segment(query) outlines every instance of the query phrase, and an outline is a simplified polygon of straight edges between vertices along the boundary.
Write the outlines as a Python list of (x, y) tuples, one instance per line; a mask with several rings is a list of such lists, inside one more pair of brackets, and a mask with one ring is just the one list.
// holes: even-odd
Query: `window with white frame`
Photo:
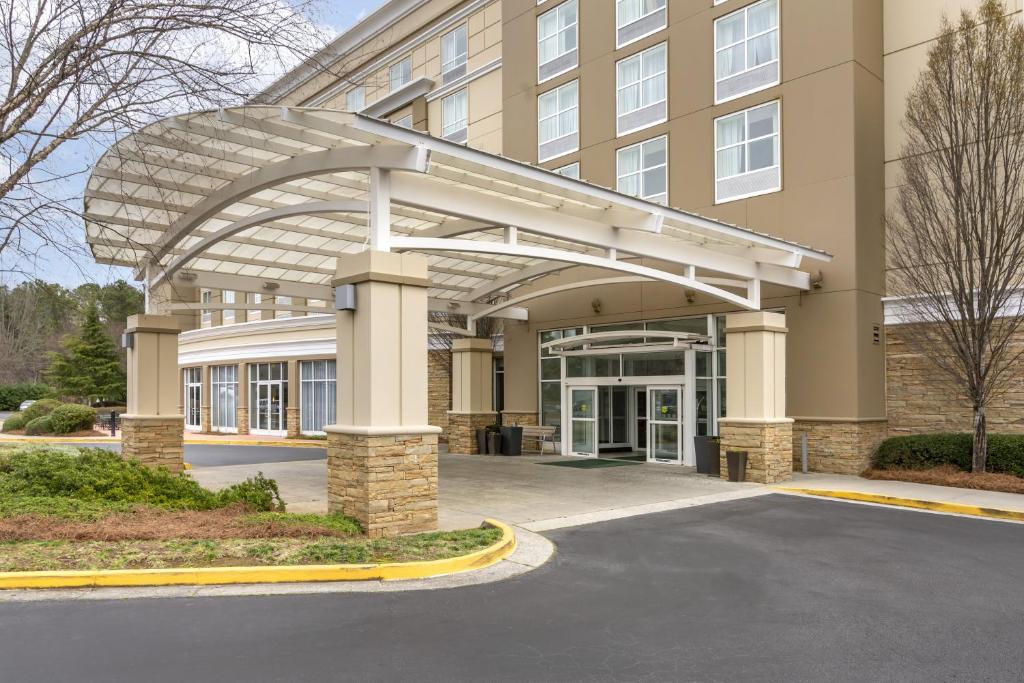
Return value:
[(441, 37), (441, 61), (442, 83), (448, 83), (465, 75), (467, 67), (468, 47), (468, 33), (467, 24), (463, 24)]
[(619, 192), (662, 204), (667, 204), (668, 198), (667, 175), (668, 171), (667, 156), (667, 136), (662, 136), (617, 150), (617, 188)]
[(357, 112), (362, 110), (365, 106), (365, 88), (362, 86), (358, 86), (346, 92), (346, 110), (350, 112)]
[(183, 369), (185, 423), (185, 427), (191, 430), (198, 430), (202, 428), (201, 419), (202, 391), (202, 367), (192, 367)]
[(573, 81), (538, 96), (538, 160), (545, 161), (575, 151), (579, 148), (579, 102), (578, 81)]
[(663, 29), (667, 26), (667, 0), (616, 0), (616, 29), (617, 47), (621, 48), (626, 45)]
[(714, 23), (715, 43), (715, 102), (720, 103), (778, 84), (780, 79), (779, 48), (779, 23), (778, 0), (762, 0), (718, 19)]
[(225, 365), (223, 366), (214, 366), (210, 367), (211, 389), (211, 427), (216, 430), (237, 430), (238, 365)]
[(389, 72), (390, 91), (393, 92), (410, 82), (412, 78), (412, 60), (410, 56), (391, 66)]
[[(275, 299), (277, 305), (291, 305), (293, 302), (292, 297), (288, 296), (276, 296)], [(276, 310), (274, 316), (274, 317), (280, 319), (293, 317), (293, 312), (289, 310)]]
[[(201, 327), (206, 328), (212, 326), (213, 315), (213, 311), (209, 309), (201, 309)], [(209, 290), (202, 290), (200, 295), (201, 297), (201, 303), (208, 304), (212, 302), (212, 292)]]
[(325, 425), (336, 423), (336, 360), (300, 361), (300, 410), (301, 414), (300, 427), (303, 433), (323, 434)]
[(781, 189), (781, 178), (780, 103), (776, 101), (715, 119), (716, 175), (716, 203), (773, 192)]
[[(236, 323), (236, 313), (234, 309), (226, 309), (222, 311), (222, 324), (226, 325)], [(236, 300), (234, 291), (228, 291), (226, 290), (222, 292), (222, 300), (224, 304), (234, 304)]]
[(409, 129), (412, 129), (413, 125), (413, 114), (409, 114), (393, 122), (398, 126)]
[(463, 89), (441, 100), (442, 116), (442, 137), (448, 140), (461, 143), (467, 142), (468, 136), (468, 91)]
[(580, 178), (580, 162), (574, 162), (553, 170), (554, 172), (566, 177), (576, 179)]
[[(246, 321), (255, 321), (261, 319), (261, 310), (248, 310), (246, 313)], [(249, 303), (256, 304), (262, 304), (262, 293), (249, 293), (247, 296)]]
[(578, 11), (577, 0), (568, 0), (538, 17), (538, 82), (542, 82), (574, 68), (578, 65)]
[(667, 44), (663, 43), (649, 49), (617, 62), (617, 135), (623, 135), (667, 120)]

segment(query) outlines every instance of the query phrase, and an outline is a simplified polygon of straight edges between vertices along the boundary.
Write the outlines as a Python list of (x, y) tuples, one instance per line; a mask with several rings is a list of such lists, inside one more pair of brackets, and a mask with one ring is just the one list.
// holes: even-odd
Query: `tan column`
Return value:
[(207, 365), (203, 365), (201, 369), (201, 379), (202, 383), (201, 390), (200, 415), (200, 431), (204, 433), (208, 433), (212, 432), (211, 407), (212, 387), (211, 366)]
[(422, 255), (369, 251), (338, 257), (335, 285), (354, 284), (356, 289), (356, 310), (337, 313), (337, 423), (326, 427), (328, 435), (328, 510), (356, 517), (372, 538), (433, 530), (437, 528), (437, 436), (441, 429), (427, 424), (427, 289), (429, 285), (427, 261)]
[(479, 454), (475, 431), (496, 422), (497, 414), (493, 409), (493, 356), (492, 345), (490, 339), (460, 338), (452, 343), (452, 409), (448, 414), (448, 440), (450, 453)]
[(127, 321), (126, 335), (130, 341), (127, 351), (128, 385), (127, 413), (122, 416), (122, 456), (135, 459), (148, 466), (163, 467), (175, 472), (182, 470), (184, 465), (183, 448), (184, 416), (178, 407), (181, 378), (178, 368), (178, 347), (179, 321), (175, 316), (133, 315)]
[(726, 453), (731, 450), (748, 451), (747, 481), (770, 484), (788, 480), (792, 475), (792, 419), (786, 418), (786, 323), (784, 314), (761, 312), (746, 312), (726, 315), (726, 345), (728, 364), (726, 418), (719, 420), (722, 461), (722, 477), (727, 478)]
[(286, 410), (286, 424), (287, 436), (291, 438), (298, 438), (301, 434), (300, 411), (300, 390), (299, 367), (297, 360), (289, 360), (287, 364), (288, 370), (288, 398)]
[(248, 364), (244, 363), (238, 363), (238, 391), (236, 407), (236, 419), (237, 431), (239, 435), (249, 435), (249, 391)]

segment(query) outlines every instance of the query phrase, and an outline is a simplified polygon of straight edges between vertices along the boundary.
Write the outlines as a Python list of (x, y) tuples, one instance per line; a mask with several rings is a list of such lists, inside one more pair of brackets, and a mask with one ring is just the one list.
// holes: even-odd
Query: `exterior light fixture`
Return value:
[(602, 301), (598, 298), (592, 299), (591, 305), (592, 309), (595, 314), (600, 314), (602, 309)]
[(134, 349), (134, 332), (126, 332), (122, 334), (121, 341), (122, 348), (127, 349)]
[(263, 282), (262, 288), (265, 290), (272, 291), (278, 290), (280, 286), (279, 283), (273, 282)]
[(693, 304), (696, 299), (696, 292), (692, 290), (685, 290), (685, 299), (688, 304)]
[(177, 274), (177, 278), (183, 281), (190, 282), (194, 281), (198, 279), (198, 275), (196, 273), (188, 271), (182, 271)]
[(338, 311), (354, 311), (357, 309), (356, 302), (356, 289), (354, 284), (345, 284), (334, 287), (335, 297), (335, 309)]

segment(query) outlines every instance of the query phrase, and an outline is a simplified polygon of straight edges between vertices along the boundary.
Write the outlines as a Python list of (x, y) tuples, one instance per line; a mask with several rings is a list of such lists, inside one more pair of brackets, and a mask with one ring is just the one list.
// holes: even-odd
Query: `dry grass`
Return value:
[(976, 474), (963, 471), (951, 464), (933, 468), (920, 470), (906, 469), (867, 469), (860, 475), (865, 478), (880, 480), (891, 480), (972, 489), (1024, 494), (1024, 479), (1008, 474), (984, 473)]

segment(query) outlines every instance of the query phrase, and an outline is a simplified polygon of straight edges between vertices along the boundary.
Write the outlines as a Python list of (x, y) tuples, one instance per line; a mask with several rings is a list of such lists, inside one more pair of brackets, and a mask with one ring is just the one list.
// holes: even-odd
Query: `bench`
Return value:
[(556, 443), (556, 428), (552, 426), (522, 426), (524, 443), (528, 439), (536, 440), (537, 444), (537, 449), (540, 454), (544, 454), (544, 445), (550, 443), (552, 448), (552, 454), (557, 454)]

